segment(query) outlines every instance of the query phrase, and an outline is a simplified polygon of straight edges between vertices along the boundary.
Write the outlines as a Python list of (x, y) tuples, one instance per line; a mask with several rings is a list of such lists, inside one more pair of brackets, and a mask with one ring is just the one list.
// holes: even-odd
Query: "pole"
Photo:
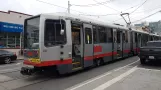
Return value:
[(68, 1), (68, 13), (70, 13), (70, 8), (71, 4), (70, 6), (70, 1)]

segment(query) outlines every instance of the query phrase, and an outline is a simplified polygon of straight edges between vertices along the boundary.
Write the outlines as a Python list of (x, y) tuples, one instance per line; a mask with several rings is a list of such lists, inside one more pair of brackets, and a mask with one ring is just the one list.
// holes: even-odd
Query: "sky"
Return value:
[[(70, 9), (70, 13), (82, 16), (103, 21), (110, 23), (114, 23), (125, 24), (125, 22), (120, 15), (122, 11), (122, 13), (130, 13), (135, 10), (136, 10), (134, 13), (130, 14), (130, 16), (131, 22), (136, 23), (144, 22), (145, 21), (150, 22), (157, 21), (161, 20), (161, 14), (160, 12), (148, 18), (141, 20), (139, 19), (141, 19), (145, 17), (161, 10), (161, 0), (119, 0), (69, 0), (71, 5)], [(67, 14), (68, 0), (0, 0), (1, 4), (0, 11), (6, 11), (10, 10), (25, 13), (35, 15), (43, 13), (49, 13), (62, 12), (66, 12)], [(84, 5), (95, 4), (99, 2), (107, 2), (103, 4), (94, 5), (89, 7), (81, 6), (75, 6), (78, 5)], [(53, 6), (56, 5), (60, 6), (62, 7)], [(136, 21), (138, 20), (140, 20), (140, 21)], [(45, 2), (47, 3), (42, 3)], [(143, 4), (142, 6), (140, 5)], [(102, 16), (105, 15), (107, 16)]]

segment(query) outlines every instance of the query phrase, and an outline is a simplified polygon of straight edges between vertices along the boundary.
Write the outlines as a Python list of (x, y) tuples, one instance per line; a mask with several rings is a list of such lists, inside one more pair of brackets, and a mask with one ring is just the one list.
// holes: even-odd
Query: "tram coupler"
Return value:
[(20, 73), (23, 75), (31, 75), (35, 73), (36, 72), (34, 68), (28, 67), (22, 67)]

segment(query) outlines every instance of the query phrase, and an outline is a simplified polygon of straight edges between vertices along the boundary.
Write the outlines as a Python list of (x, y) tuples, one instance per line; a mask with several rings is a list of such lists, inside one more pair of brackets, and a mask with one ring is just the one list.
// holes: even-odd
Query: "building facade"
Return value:
[(135, 29), (148, 32), (151, 32), (151, 29), (149, 27), (149, 23), (147, 22), (143, 22), (139, 24), (135, 24), (134, 27)]
[(21, 42), (21, 34), (23, 31), (24, 18), (25, 19), (30, 17), (33, 15), (30, 15), (18, 12), (13, 11), (3, 12), (5, 11), (0, 11), (0, 49), (5, 49), (11, 51), (16, 52), (16, 54), (20, 54), (18, 53), (20, 50), (21, 44), (23, 44), (23, 42)]
[(149, 26), (153, 32), (158, 32), (156, 33), (161, 34), (161, 21), (157, 21), (159, 22), (151, 22), (150, 21)]

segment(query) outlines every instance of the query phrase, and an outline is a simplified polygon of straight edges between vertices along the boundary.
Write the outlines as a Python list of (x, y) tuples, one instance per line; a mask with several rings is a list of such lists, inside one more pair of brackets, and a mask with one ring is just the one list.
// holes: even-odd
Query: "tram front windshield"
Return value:
[(34, 49), (38, 49), (39, 47), (38, 43), (39, 45), (39, 29), (40, 17), (36, 17), (34, 18), (33, 18), (25, 20), (24, 31), (24, 48), (27, 49), (33, 48)]

